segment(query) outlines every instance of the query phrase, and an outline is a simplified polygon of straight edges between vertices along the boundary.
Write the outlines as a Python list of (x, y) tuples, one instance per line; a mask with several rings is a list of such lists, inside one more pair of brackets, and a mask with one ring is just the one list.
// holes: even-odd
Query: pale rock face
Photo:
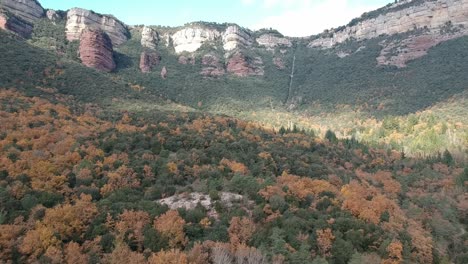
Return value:
[(168, 71), (165, 65), (162, 69), (160, 75), (161, 73), (161, 78), (164, 79), (166, 79), (168, 74)]
[(222, 36), (223, 44), (224, 49), (227, 51), (231, 51), (238, 48), (245, 48), (251, 46), (253, 42), (251, 35), (246, 31), (236, 25), (232, 26), (229, 26), (225, 31)]
[(47, 9), (46, 15), (48, 19), (55, 22), (56, 21), (61, 19), (61, 16), (54, 10), (49, 9), (48, 11)]
[[(420, 4), (405, 9), (387, 13), (374, 18), (363, 21), (354, 26), (346, 28), (340, 31), (333, 33), (333, 37), (316, 39), (309, 44), (309, 47), (313, 47), (330, 48), (351, 38), (361, 40), (374, 38), (384, 34), (389, 35), (411, 31), (415, 29), (421, 29), (426, 28), (431, 32), (438, 32), (449, 20), (455, 26), (461, 26), (468, 27), (468, 0), (438, 0), (436, 1), (427, 1)], [(407, 3), (410, 1), (405, 1), (394, 5), (394, 6)]]
[(5, 29), (3, 30), (7, 30), (7, 18), (4, 16), (0, 14), (0, 28)]
[[(166, 205), (172, 210), (176, 210), (182, 208), (188, 210), (192, 210), (196, 208), (200, 204), (208, 211), (208, 215), (212, 217), (217, 217), (218, 215), (214, 207), (214, 201), (212, 201), (209, 195), (204, 194), (196, 192), (191, 193), (185, 193), (176, 195), (163, 199), (156, 201), (162, 205)], [(234, 203), (243, 201), (244, 197), (241, 195), (232, 193), (224, 192), (220, 192), (220, 201), (224, 206), (228, 207), (232, 207)], [(248, 202), (251, 203), (251, 201)]]
[(100, 29), (104, 31), (109, 36), (111, 40), (113, 45), (117, 46), (122, 44), (128, 40), (128, 31), (125, 25), (120, 21), (112, 17), (103, 15), (97, 14), (91, 11), (79, 8), (73, 8), (68, 11), (67, 15), (66, 32), (67, 38), (69, 41), (78, 40), (81, 34), (84, 30), (89, 28), (96, 29)]
[(38, 2), (34, 0), (2, 0), (0, 3), (0, 7), (6, 10), (19, 18), (29, 23), (33, 23), (37, 20), (44, 16), (44, 10)]
[(256, 39), (257, 43), (261, 46), (263, 46), (269, 49), (273, 49), (277, 47), (292, 47), (292, 43), (289, 39), (275, 36), (276, 35), (270, 34), (263, 34), (258, 38)]
[(144, 47), (152, 49), (156, 49), (157, 46), (159, 41), (159, 36), (157, 32), (151, 28), (145, 26), (142, 31), (141, 45)]
[(220, 37), (220, 33), (217, 30), (198, 27), (189, 27), (178, 31), (171, 36), (173, 42), (174, 48), (176, 53), (189, 52), (195, 52), (206, 42), (214, 41)]

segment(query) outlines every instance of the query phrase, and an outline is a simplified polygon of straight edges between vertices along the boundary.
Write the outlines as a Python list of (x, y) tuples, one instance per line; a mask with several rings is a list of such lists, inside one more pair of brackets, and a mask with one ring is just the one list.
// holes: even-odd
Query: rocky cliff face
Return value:
[(88, 67), (107, 72), (109, 72), (115, 69), (116, 65), (113, 58), (113, 49), (112, 42), (108, 35), (101, 30), (91, 29), (86, 29), (81, 35), (80, 41), (79, 52), (80, 58), (83, 64)]
[(126, 26), (120, 21), (115, 18), (110, 16), (106, 16), (95, 13), (91, 11), (79, 8), (73, 8), (68, 11), (67, 16), (66, 31), (67, 39), (71, 41), (80, 39), (80, 37), (83, 31), (90, 28), (93, 29), (100, 29), (106, 33), (111, 40), (113, 45), (120, 45), (128, 40), (129, 33)]
[(217, 30), (200, 27), (188, 27), (178, 31), (174, 34), (171, 37), (174, 47), (176, 53), (189, 52), (194, 52), (198, 50), (204, 42), (214, 41), (219, 38), (221, 34)]
[(8, 16), (5, 14), (0, 13), (0, 27), (1, 29), (13, 32), (24, 38), (29, 38), (31, 35), (33, 30), (33, 26), (30, 24), (20, 19), (15, 16)]
[(292, 47), (292, 42), (288, 39), (283, 37), (279, 37), (272, 34), (264, 34), (257, 38), (256, 41), (260, 46), (264, 46), (268, 49), (273, 49), (277, 47)]
[(141, 45), (144, 47), (151, 49), (156, 49), (157, 46), (159, 41), (159, 36), (157, 32), (151, 28), (146, 26), (144, 27), (143, 27), (141, 35)]
[(249, 32), (243, 29), (236, 25), (232, 26), (229, 26), (225, 31), (222, 36), (223, 44), (224, 49), (227, 51), (231, 51), (238, 48), (246, 48), (251, 46), (253, 42), (253, 40)]
[(143, 52), (142, 53), (140, 57), (140, 70), (144, 73), (146, 73), (151, 72), (154, 66), (158, 65), (161, 59), (161, 56), (155, 52), (145, 52), (147, 51)]
[(0, 3), (0, 8), (3, 8), (11, 14), (17, 17), (25, 22), (32, 24), (40, 18), (44, 16), (44, 10), (40, 4), (35, 0), (2, 0)]
[(253, 58), (249, 58), (242, 53), (238, 51), (233, 54), (228, 60), (227, 67), (227, 72), (239, 77), (256, 76), (264, 76), (264, 71), (263, 62), (260, 57)]
[(217, 77), (222, 76), (225, 74), (225, 70), (223, 66), (220, 62), (220, 60), (216, 55), (212, 54), (207, 54), (203, 56), (202, 61), (203, 68), (200, 74), (201, 74), (206, 77)]
[(44, 16), (44, 10), (38, 2), (34, 0), (2, 0), (0, 3), (0, 28), (13, 32), (25, 38), (30, 38), (33, 28), (33, 23), (39, 19)]
[(314, 40), (310, 43), (309, 47), (319, 47), (328, 48), (352, 38), (358, 40), (370, 39), (385, 34), (389, 35), (411, 31), (415, 29), (426, 29), (435, 33), (449, 23), (456, 27), (460, 26), (464, 27), (468, 27), (468, 0), (437, 0), (435, 1), (406, 1), (400, 2), (383, 10), (381, 14), (377, 17), (361, 21), (355, 25), (344, 28), (340, 30), (330, 32), (331, 37), (325, 37)]
[(58, 21), (59, 20), (63, 19), (62, 15), (58, 13), (54, 10), (50, 9), (46, 11), (46, 17), (50, 20), (54, 22)]

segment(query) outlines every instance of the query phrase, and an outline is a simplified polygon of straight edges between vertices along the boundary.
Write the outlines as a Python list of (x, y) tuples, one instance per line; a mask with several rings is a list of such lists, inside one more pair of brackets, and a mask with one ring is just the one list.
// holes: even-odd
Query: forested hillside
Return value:
[(448, 263), (466, 263), (468, 254), (466, 233), (468, 169), (455, 162), (449, 152), (424, 160), (409, 159), (400, 152), (375, 150), (353, 140), (338, 141), (331, 131), (323, 141), (299, 130), (283, 130), (279, 133), (233, 118), (192, 113), (178, 114), (156, 111), (144, 116), (125, 113), (104, 119), (108, 111), (100, 112), (95, 108), (83, 108), (80, 115), (64, 105), (71, 99), (61, 96), (54, 98), (59, 104), (35, 97), (27, 97), (18, 91), (2, 89), (0, 95), (0, 159), (0, 248), (2, 261), (57, 263), (209, 263), (355, 263)]

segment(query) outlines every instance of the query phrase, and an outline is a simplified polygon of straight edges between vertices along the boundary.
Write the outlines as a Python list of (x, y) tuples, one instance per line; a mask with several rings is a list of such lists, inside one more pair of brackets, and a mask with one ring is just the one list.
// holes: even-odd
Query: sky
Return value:
[(374, 10), (387, 4), (393, 0), (162, 0), (45, 0), (39, 0), (43, 7), (58, 10), (65, 10), (75, 7), (90, 9), (96, 12), (106, 14), (112, 14), (130, 26), (142, 24), (149, 25), (180, 26), (189, 22), (200, 21), (224, 23), (224, 22), (235, 23), (253, 30), (264, 28), (271, 28), (276, 29), (286, 36), (301, 37), (319, 33), (326, 29), (345, 25), (352, 19), (359, 16), (364, 12)]

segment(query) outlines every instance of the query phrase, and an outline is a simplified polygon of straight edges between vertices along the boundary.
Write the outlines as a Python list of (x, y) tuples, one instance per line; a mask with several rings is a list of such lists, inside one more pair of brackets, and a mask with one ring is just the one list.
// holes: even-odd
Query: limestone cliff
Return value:
[(120, 45), (128, 40), (129, 33), (126, 25), (117, 19), (111, 16), (101, 15), (88, 10), (83, 9), (79, 8), (73, 8), (68, 11), (67, 16), (66, 31), (67, 39), (71, 41), (80, 39), (81, 33), (85, 30), (90, 28), (95, 29), (100, 29), (106, 33), (111, 40), (113, 45)]
[(80, 41), (79, 52), (80, 58), (83, 64), (88, 67), (107, 72), (109, 72), (115, 69), (116, 65), (113, 58), (113, 48), (111, 40), (107, 34), (101, 30), (97, 29), (86, 29), (81, 35)]
[(236, 25), (232, 26), (229, 26), (225, 31), (222, 36), (223, 44), (224, 49), (227, 51), (231, 51), (237, 48), (246, 48), (251, 46), (253, 42), (252, 38), (249, 32)]
[(256, 39), (256, 41), (259, 45), (267, 48), (268, 49), (273, 49), (277, 47), (292, 47), (292, 42), (288, 38), (280, 37), (276, 36), (272, 34), (264, 34), (262, 35)]
[(362, 18), (351, 24), (338, 30), (331, 30), (326, 37), (321, 37), (312, 41), (309, 45), (311, 47), (317, 47), (330, 48), (336, 44), (341, 43), (349, 39), (361, 40), (374, 38), (383, 35), (389, 35), (408, 32), (417, 29), (424, 29), (436, 33), (448, 23), (450, 23), (455, 27), (468, 27), (468, 0), (405, 0), (373, 12), (373, 13), (380, 12), (378, 16), (372, 17), (368, 19)]
[(13, 32), (25, 38), (30, 38), (32, 31), (34, 22), (44, 16), (44, 10), (38, 2), (34, 0), (2, 0), (0, 3), (0, 28)]
[(159, 36), (157, 32), (151, 28), (146, 26), (144, 27), (143, 27), (141, 35), (141, 45), (144, 47), (152, 49), (156, 49), (157, 46), (159, 41)]
[(40, 4), (35, 0), (2, 0), (0, 3), (0, 8), (1, 8), (25, 22), (32, 24), (39, 19), (44, 16), (44, 10)]
[(24, 38), (28, 38), (31, 36), (33, 29), (33, 25), (24, 21), (20, 19), (15, 16), (9, 15), (2, 13), (0, 13), (0, 27), (1, 29), (16, 33), (18, 35)]
[(214, 41), (219, 38), (221, 34), (216, 30), (202, 27), (194, 26), (190, 26), (192, 27), (187, 27), (180, 30), (173, 34), (171, 37), (174, 47), (176, 53), (189, 52), (195, 52), (206, 42)]

